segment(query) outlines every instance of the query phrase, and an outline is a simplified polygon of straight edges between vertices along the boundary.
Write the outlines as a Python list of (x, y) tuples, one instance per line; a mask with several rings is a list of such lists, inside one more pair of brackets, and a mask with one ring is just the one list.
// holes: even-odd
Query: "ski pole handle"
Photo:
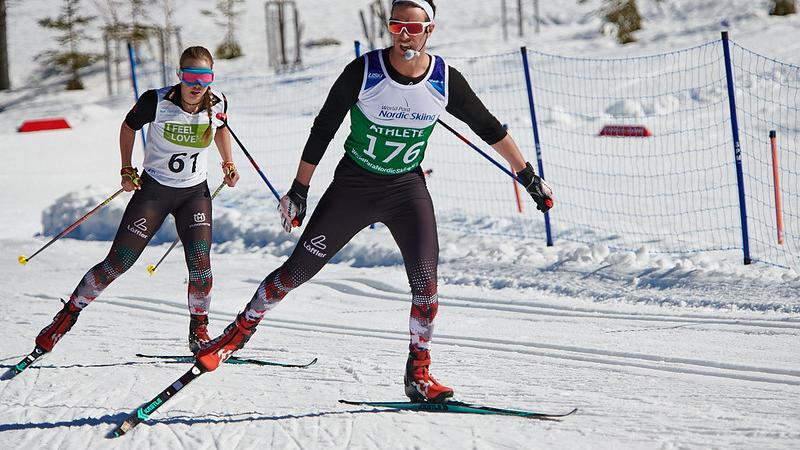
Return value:
[(125, 191), (124, 189), (120, 189), (113, 194), (87, 213), (52, 239), (46, 244), (29, 257), (22, 255), (18, 256), (18, 261), (21, 265), (25, 265), (32, 259), (55, 242), (73, 230), (85, 221), (97, 211), (109, 203), (120, 194)]

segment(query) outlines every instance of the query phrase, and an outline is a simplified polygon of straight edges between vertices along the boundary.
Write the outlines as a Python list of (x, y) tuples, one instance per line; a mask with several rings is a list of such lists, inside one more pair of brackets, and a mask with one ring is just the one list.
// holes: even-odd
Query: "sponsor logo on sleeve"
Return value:
[(321, 258), (325, 258), (327, 254), (322, 252), (321, 250), (325, 250), (328, 246), (325, 244), (326, 236), (324, 235), (320, 235), (313, 238), (303, 244), (304, 248), (312, 254), (316, 256)]

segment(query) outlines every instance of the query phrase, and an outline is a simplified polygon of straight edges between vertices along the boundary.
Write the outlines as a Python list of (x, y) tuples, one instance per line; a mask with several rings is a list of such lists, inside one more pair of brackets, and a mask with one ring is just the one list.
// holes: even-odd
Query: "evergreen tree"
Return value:
[(796, 13), (796, 0), (773, 0), (773, 6), (770, 11), (770, 15), (776, 15), (781, 16), (788, 15)]
[(71, 74), (71, 78), (67, 85), (68, 90), (83, 89), (83, 84), (80, 77), (79, 70), (90, 65), (98, 59), (97, 55), (80, 51), (80, 43), (87, 38), (85, 31), (87, 25), (94, 20), (93, 16), (80, 16), (80, 0), (63, 0), (60, 16), (53, 18), (46, 18), (38, 21), (39, 25), (45, 28), (58, 30), (61, 34), (57, 37), (57, 41), (60, 45), (60, 50), (52, 50), (44, 52), (36, 57), (47, 65), (54, 66)]
[[(222, 43), (216, 48), (215, 57), (225, 59), (232, 59), (243, 55), (241, 48), (235, 37), (235, 28), (237, 20), (241, 12), (237, 7), (240, 4), (244, 3), (244, 0), (217, 0), (217, 10), (222, 17), (217, 20), (217, 25), (226, 27), (226, 34)], [(203, 14), (216, 17), (216, 12), (208, 10), (202, 10)]]
[(608, 28), (604, 27), (605, 31), (614, 33), (617, 40), (620, 44), (625, 44), (633, 42), (636, 40), (633, 36), (633, 32), (641, 29), (641, 17), (635, 0), (607, 0), (602, 10), (603, 16), (607, 23)]

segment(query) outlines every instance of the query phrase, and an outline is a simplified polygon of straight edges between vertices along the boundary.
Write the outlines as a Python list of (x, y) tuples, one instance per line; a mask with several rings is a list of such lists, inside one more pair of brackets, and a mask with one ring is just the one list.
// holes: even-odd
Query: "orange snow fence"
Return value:
[(44, 119), (30, 120), (26, 121), (18, 128), (18, 132), (29, 132), (71, 128), (65, 118), (50, 118)]
[(599, 136), (628, 137), (648, 137), (653, 135), (645, 126), (639, 125), (607, 125), (600, 131)]

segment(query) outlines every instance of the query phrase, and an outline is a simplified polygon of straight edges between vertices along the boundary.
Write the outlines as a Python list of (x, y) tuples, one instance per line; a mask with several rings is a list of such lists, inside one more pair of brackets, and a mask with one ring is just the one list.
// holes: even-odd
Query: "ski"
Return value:
[[(309, 362), (304, 364), (296, 364), (266, 361), (257, 359), (241, 358), (232, 356), (224, 362), (230, 364), (250, 364), (262, 366), (272, 366), (292, 368), (305, 368), (315, 364), (318, 359), (316, 358)], [(137, 353), (136, 356), (142, 358), (163, 359), (181, 362), (194, 362), (196, 357), (189, 355), (154, 355)]]
[(555, 419), (568, 416), (576, 412), (577, 408), (565, 413), (548, 413), (508, 409), (472, 404), (456, 401), (448, 401), (440, 403), (422, 402), (370, 402), (339, 400), (340, 403), (351, 405), (369, 406), (383, 408), (388, 408), (398, 410), (403, 410), (433, 412), (441, 412), (494, 415), (505, 415), (541, 419)]
[(22, 372), (33, 364), (36, 360), (40, 358), (47, 353), (40, 347), (36, 346), (32, 352), (24, 358), (17, 364), (6, 371), (0, 378), (1, 381), (9, 380), (13, 378)]
[(206, 371), (202, 366), (195, 364), (191, 369), (184, 374), (150, 401), (141, 406), (132, 413), (106, 437), (113, 438), (124, 435), (143, 421), (147, 420), (153, 413), (183, 388)]

